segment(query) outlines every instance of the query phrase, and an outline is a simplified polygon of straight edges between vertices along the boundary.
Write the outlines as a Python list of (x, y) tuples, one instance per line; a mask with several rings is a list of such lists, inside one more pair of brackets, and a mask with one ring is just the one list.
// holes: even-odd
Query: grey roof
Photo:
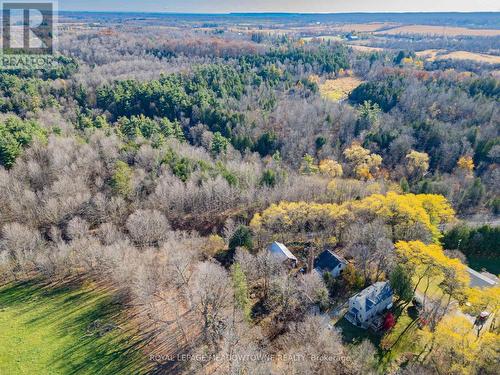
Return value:
[(283, 261), (290, 259), (289, 260), (297, 261), (297, 259), (290, 251), (285, 245), (279, 242), (273, 242), (273, 243), (269, 245), (268, 249), (272, 254), (276, 256)]
[(330, 272), (334, 269), (340, 264), (347, 264), (347, 262), (341, 257), (329, 250), (325, 250), (315, 259), (314, 264), (314, 268)]
[(470, 286), (473, 287), (491, 287), (495, 286), (498, 282), (497, 280), (491, 277), (485, 275), (474, 270), (467, 266), (467, 270), (469, 274), (470, 278)]
[(384, 301), (393, 295), (392, 288), (388, 282), (376, 282), (359, 293), (353, 297), (359, 299), (365, 299), (365, 310), (368, 311), (373, 307)]

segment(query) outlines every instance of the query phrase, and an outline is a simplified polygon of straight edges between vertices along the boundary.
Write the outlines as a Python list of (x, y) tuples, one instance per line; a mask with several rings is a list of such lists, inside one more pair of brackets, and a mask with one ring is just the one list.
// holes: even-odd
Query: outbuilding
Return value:
[(278, 259), (282, 262), (287, 264), (292, 267), (296, 267), (297, 263), (297, 259), (285, 245), (279, 242), (272, 242), (268, 247), (268, 251)]

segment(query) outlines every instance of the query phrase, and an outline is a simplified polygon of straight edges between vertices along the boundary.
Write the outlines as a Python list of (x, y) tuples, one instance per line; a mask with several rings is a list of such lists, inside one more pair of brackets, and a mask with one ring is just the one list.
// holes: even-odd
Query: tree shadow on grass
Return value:
[(43, 285), (39, 281), (35, 280), (28, 280), (15, 283), (10, 283), (0, 286), (0, 308), (7, 307), (25, 302), (29, 302), (39, 291), (43, 289)]
[[(21, 314), (36, 311), (36, 316), (24, 323), (34, 328), (46, 327), (50, 330), (56, 330), (57, 334), (54, 339), (61, 342), (62, 347), (55, 350), (52, 361), (47, 371), (68, 374), (145, 374), (151, 365), (141, 350), (147, 340), (127, 319), (122, 310), (122, 305), (109, 291), (81, 288), (79, 284), (72, 282), (55, 286), (46, 284), (39, 280), (29, 280), (0, 287), (0, 312), (2, 306), (16, 308)], [(89, 330), (91, 324), (98, 321), (114, 328), (103, 333)]]
[[(82, 313), (71, 314), (70, 318), (61, 323), (61, 332), (70, 332), (77, 337), (71, 346), (64, 348), (54, 359), (54, 365), (64, 369), (70, 374), (78, 374), (85, 373), (94, 374), (98, 373), (107, 374), (135, 374), (142, 373), (141, 369), (146, 359), (141, 350), (146, 340), (140, 333), (128, 323), (122, 313), (122, 305), (107, 294), (92, 300), (92, 308), (86, 307)], [(65, 304), (71, 304), (76, 301), (88, 305), (87, 296), (77, 295), (65, 300)], [(95, 322), (111, 327), (104, 332), (90, 329)]]
[(357, 344), (366, 339), (370, 341), (377, 347), (380, 345), (381, 335), (373, 332), (370, 330), (357, 327), (352, 324), (344, 317), (338, 321), (335, 325), (335, 327), (341, 330), (342, 337), (342, 341), (347, 344)]

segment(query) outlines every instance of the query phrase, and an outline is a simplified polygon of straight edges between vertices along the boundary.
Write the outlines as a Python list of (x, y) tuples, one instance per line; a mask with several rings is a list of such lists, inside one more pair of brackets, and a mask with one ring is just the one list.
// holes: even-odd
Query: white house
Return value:
[(393, 299), (393, 292), (389, 282), (377, 282), (355, 295), (349, 299), (349, 309), (345, 317), (349, 321), (354, 325), (366, 328), (370, 325), (375, 318), (377, 318), (392, 305)]
[(314, 266), (315, 271), (322, 275), (326, 272), (328, 272), (334, 277), (338, 277), (347, 266), (348, 262), (340, 256), (329, 250), (325, 250), (315, 259)]
[(269, 245), (267, 249), (271, 254), (281, 261), (281, 262), (286, 263), (294, 267), (297, 265), (297, 259), (285, 245), (279, 242), (273, 242), (273, 243)]

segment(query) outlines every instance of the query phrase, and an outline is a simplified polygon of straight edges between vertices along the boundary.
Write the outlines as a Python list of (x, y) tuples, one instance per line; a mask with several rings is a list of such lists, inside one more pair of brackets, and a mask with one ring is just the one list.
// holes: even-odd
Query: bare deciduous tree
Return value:
[(170, 230), (170, 226), (165, 216), (160, 212), (156, 210), (137, 210), (132, 214), (130, 215), (126, 222), (126, 227), (132, 240), (139, 246), (154, 246), (159, 244), (166, 239)]
[(285, 368), (279, 373), (286, 374), (292, 373), (301, 374), (354, 374), (352, 361), (347, 357), (345, 349), (342, 344), (340, 333), (336, 330), (328, 327), (328, 316), (307, 316), (304, 321), (290, 324), (289, 333), (285, 334), (279, 341), (279, 346), (283, 350), (279, 353), (283, 354)]
[(43, 245), (43, 241), (39, 232), (24, 225), (17, 223), (11, 223), (3, 226), (1, 233), (0, 244), (0, 253), (7, 254), (2, 257), (7, 258), (11, 266), (10, 269), (15, 273), (19, 272), (26, 269), (33, 268), (33, 263), (36, 255)]
[(348, 254), (354, 258), (357, 266), (363, 273), (364, 278), (367, 283), (371, 280), (377, 281), (383, 273), (389, 270), (394, 258), (394, 251), (388, 227), (384, 223), (377, 221), (364, 224), (354, 224), (349, 228), (346, 238), (347, 245), (346, 249)]
[(229, 309), (232, 304), (231, 298), (233, 294), (231, 290), (231, 284), (230, 279), (225, 269), (215, 263), (209, 262), (198, 263), (198, 265), (191, 283), (191, 293), (193, 297), (194, 307), (200, 318), (202, 335), (204, 342), (214, 348), (218, 348), (226, 326), (228, 318)]

